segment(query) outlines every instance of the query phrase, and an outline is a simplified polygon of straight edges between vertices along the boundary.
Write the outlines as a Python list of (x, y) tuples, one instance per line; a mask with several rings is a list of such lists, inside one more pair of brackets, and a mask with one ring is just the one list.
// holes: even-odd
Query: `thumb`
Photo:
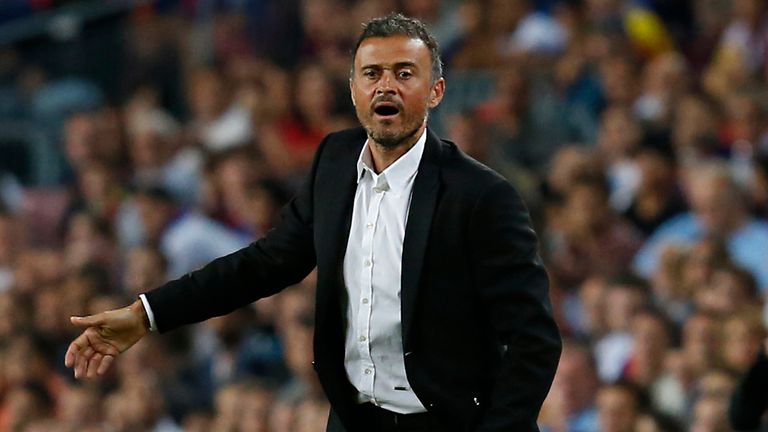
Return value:
[(75, 316), (70, 317), (71, 323), (77, 326), (84, 327), (99, 326), (104, 323), (104, 313), (99, 313), (99, 314), (87, 316), (83, 317)]

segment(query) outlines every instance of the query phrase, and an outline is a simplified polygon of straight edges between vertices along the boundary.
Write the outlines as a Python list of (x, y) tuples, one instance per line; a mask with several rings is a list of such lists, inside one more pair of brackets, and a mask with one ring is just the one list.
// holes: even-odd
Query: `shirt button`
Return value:
[(360, 342), (364, 342), (366, 341), (366, 337), (364, 336), (360, 336), (359, 339)]
[(367, 375), (370, 375), (372, 373), (371, 369), (365, 369), (364, 373)]
[(370, 301), (366, 298), (364, 298), (363, 300), (362, 298), (362, 303), (364, 304), (368, 304), (369, 302)]
[(373, 228), (374, 224), (372, 223), (367, 223), (366, 226), (366, 228), (370, 229)]
[(367, 259), (364, 262), (364, 266), (366, 267), (370, 267), (371, 265), (371, 261)]

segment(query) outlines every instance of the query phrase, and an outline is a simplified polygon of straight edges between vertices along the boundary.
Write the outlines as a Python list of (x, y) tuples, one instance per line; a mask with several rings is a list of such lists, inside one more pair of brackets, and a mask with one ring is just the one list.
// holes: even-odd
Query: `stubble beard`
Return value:
[(374, 121), (372, 117), (369, 117), (370, 122), (363, 125), (369, 138), (375, 143), (385, 149), (395, 149), (407, 143), (412, 140), (415, 142), (415, 137), (426, 120), (426, 115), (425, 118), (409, 129), (402, 129), (395, 131), (378, 130), (374, 125)]
[(377, 144), (386, 149), (394, 149), (404, 144), (413, 138), (419, 130), (421, 125), (419, 125), (414, 128), (403, 133), (397, 134), (379, 134), (372, 128), (368, 128), (367, 132), (369, 137)]

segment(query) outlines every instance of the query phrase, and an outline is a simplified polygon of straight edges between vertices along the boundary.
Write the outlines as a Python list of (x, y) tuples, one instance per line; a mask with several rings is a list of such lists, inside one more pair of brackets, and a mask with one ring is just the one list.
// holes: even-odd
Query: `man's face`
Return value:
[(634, 349), (636, 355), (642, 357), (646, 363), (654, 364), (654, 362), (661, 362), (668, 347), (668, 336), (663, 322), (654, 316), (646, 314), (638, 314), (632, 319), (631, 328), (635, 346)]
[(419, 135), (425, 125), (428, 109), (437, 106), (441, 100), (444, 92), (444, 82), (442, 78), (432, 82), (430, 51), (423, 41), (405, 36), (398, 35), (387, 37), (375, 37), (364, 40), (357, 50), (354, 61), (354, 72), (350, 82), (350, 90), (358, 119), (367, 132), (369, 137), (382, 146), (390, 148), (396, 147), (414, 137)]
[(563, 404), (567, 414), (572, 415), (578, 414), (583, 410), (587, 408), (593, 403), (597, 384), (596, 375), (594, 369), (585, 353), (574, 350), (566, 350), (561, 358), (555, 378), (557, 385), (553, 387), (562, 392)]
[(172, 206), (157, 199), (151, 197), (139, 195), (137, 201), (138, 214), (146, 237), (150, 242), (159, 242), (166, 226), (166, 224), (172, 217), (173, 210)]
[(601, 430), (607, 432), (620, 432), (632, 430), (637, 415), (636, 401), (631, 393), (624, 389), (613, 387), (605, 387), (599, 391), (596, 402)]
[(693, 180), (690, 192), (690, 204), (707, 233), (718, 235), (728, 235), (732, 227), (732, 222), (740, 204), (738, 200), (729, 189), (724, 182), (714, 180), (702, 179), (697, 181)]

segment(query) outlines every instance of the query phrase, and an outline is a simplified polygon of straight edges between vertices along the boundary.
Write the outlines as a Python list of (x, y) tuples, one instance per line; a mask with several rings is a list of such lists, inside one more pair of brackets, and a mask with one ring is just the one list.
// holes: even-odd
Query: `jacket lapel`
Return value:
[(428, 129), (426, 145), (414, 184), (409, 212), (405, 230), (402, 258), (401, 289), (401, 316), (404, 351), (408, 352), (409, 333), (412, 323), (426, 247), (428, 242), (430, 230), (439, 190), (439, 169), (441, 146), (441, 141)]
[(316, 211), (319, 216), (316, 221), (319, 228), (315, 230), (316, 244), (321, 246), (316, 248), (318, 269), (325, 269), (323, 279), (326, 283), (318, 283), (316, 315), (318, 326), (323, 326), (328, 310), (337, 310), (343, 317), (346, 298), (343, 279), (343, 260), (350, 231), (353, 203), (357, 181), (356, 162), (365, 139), (365, 135), (362, 131), (360, 141), (351, 142), (338, 153), (333, 155), (331, 161), (323, 172), (323, 179), (317, 183), (323, 188), (315, 201)]

